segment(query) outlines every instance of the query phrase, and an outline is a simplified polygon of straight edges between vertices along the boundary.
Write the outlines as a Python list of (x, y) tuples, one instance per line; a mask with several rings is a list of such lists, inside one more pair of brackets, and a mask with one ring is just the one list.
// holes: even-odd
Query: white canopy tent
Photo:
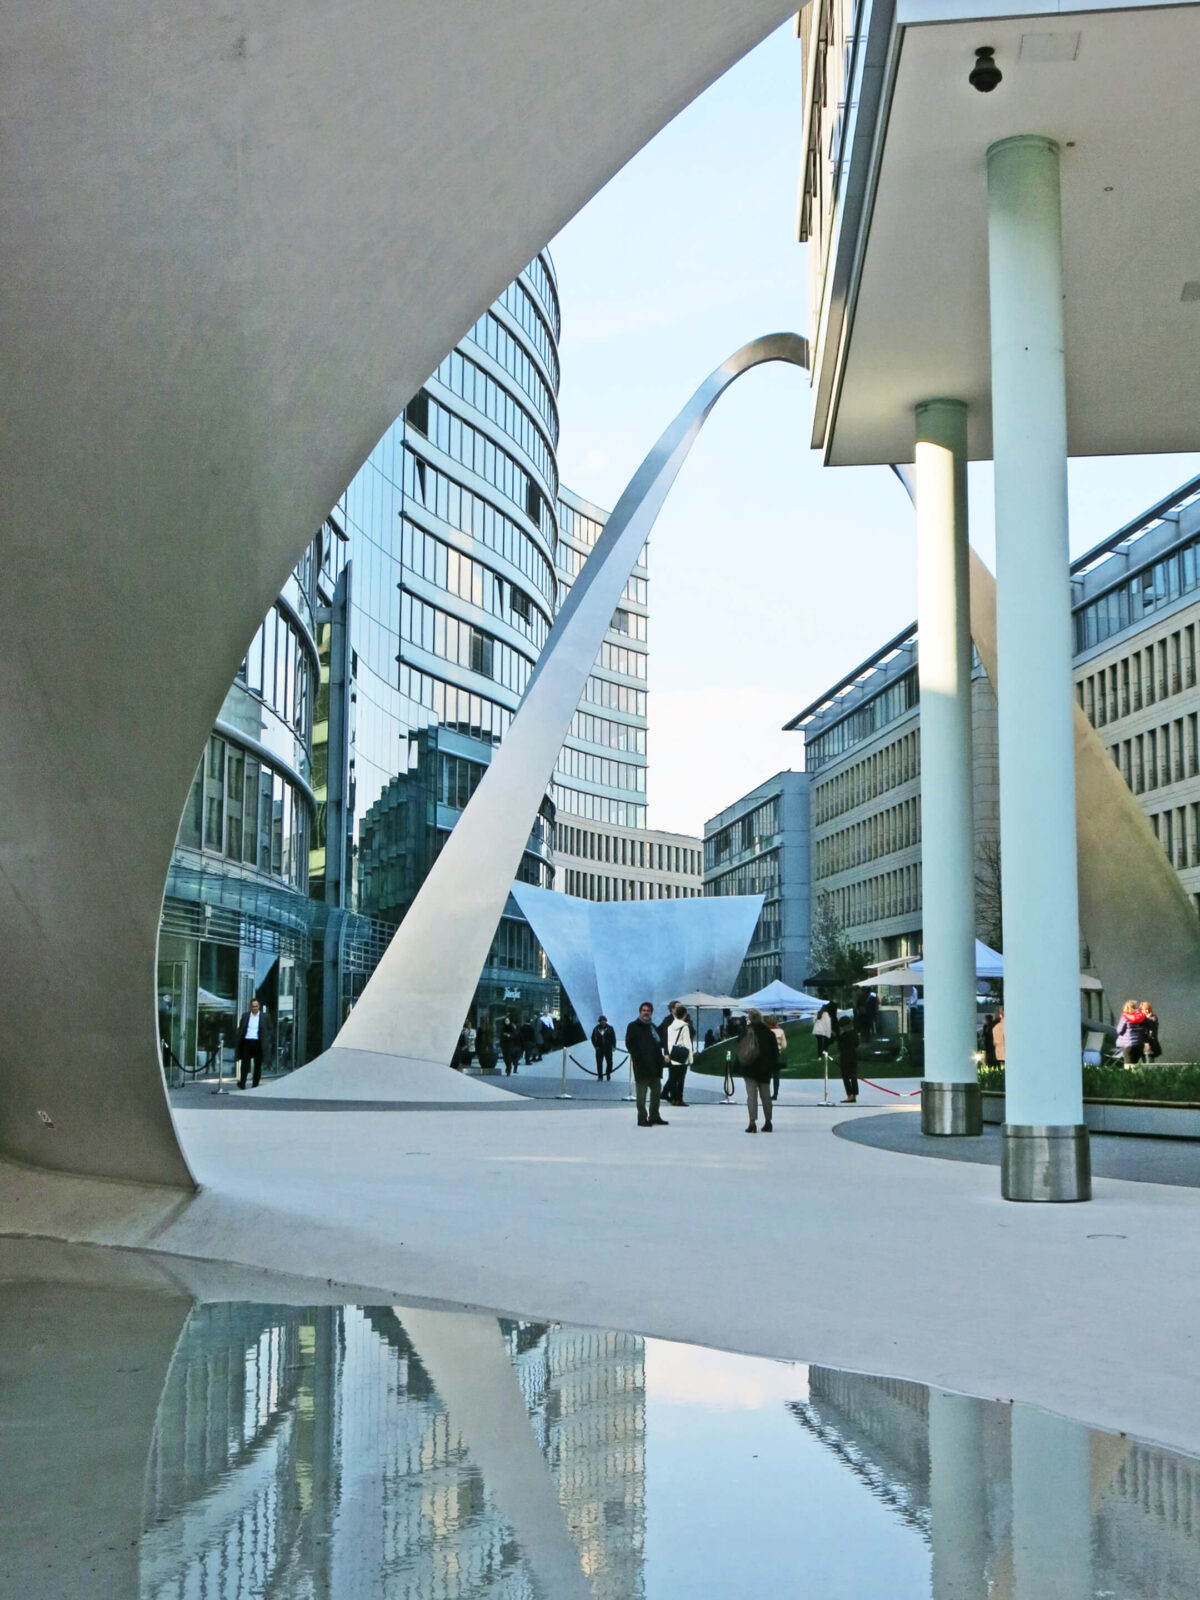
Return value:
[(825, 1000), (794, 989), (777, 978), (760, 990), (739, 1000), (736, 1005), (744, 1009), (753, 1007), (765, 1013), (783, 1014), (796, 1013), (815, 1013), (826, 1004)]
[[(924, 982), (924, 963), (922, 958), (907, 963), (890, 966), (881, 963), (874, 975), (857, 981), (856, 987), (870, 988), (887, 987), (922, 987)], [(977, 978), (1002, 979), (1004, 970), (1003, 955), (977, 939), (975, 943)], [(1103, 988), (1100, 980), (1088, 974), (1080, 973), (1080, 989), (1098, 991)]]

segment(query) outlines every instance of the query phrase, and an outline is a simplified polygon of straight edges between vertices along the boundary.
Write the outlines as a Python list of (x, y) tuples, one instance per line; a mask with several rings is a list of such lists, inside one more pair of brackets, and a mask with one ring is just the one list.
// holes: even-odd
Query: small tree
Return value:
[(855, 995), (855, 986), (866, 974), (870, 952), (847, 941), (830, 895), (826, 893), (818, 898), (812, 924), (810, 962), (814, 972), (808, 983), (828, 992), (828, 997), (843, 1008), (852, 1006)]
[(1003, 943), (1001, 849), (999, 835), (988, 835), (979, 840), (976, 853), (975, 880), (975, 911), (977, 935), (985, 944), (1002, 953)]

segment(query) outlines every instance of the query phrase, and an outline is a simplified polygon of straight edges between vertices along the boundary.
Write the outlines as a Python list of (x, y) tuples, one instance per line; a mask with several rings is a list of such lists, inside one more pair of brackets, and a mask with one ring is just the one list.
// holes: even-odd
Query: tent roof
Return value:
[(760, 990), (743, 998), (738, 1004), (743, 1008), (754, 1007), (759, 1010), (792, 1011), (818, 1011), (826, 1002), (821, 999), (797, 990), (777, 979)]
[(731, 996), (713, 995), (700, 991), (678, 997), (677, 1002), (691, 1008), (712, 1009), (742, 1009), (746, 1003)]

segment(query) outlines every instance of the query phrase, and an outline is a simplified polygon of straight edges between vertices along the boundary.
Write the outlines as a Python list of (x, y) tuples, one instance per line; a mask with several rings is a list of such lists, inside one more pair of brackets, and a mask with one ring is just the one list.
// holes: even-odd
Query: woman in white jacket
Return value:
[(693, 1041), (687, 1011), (682, 1005), (677, 1005), (667, 1029), (666, 1052), (668, 1059), (668, 1074), (665, 1098), (672, 1106), (683, 1107), (687, 1104), (683, 1098), (684, 1081), (688, 1067), (694, 1058)]

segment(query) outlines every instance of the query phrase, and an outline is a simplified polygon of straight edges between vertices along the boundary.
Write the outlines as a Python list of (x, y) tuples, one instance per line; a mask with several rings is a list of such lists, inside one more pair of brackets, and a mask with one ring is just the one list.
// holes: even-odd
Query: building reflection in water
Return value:
[(1192, 1600), (1200, 1590), (1200, 1461), (1094, 1430), (1034, 1408), (989, 1402), (902, 1382), (811, 1366), (809, 1400), (788, 1405), (804, 1428), (860, 1478), (870, 1493), (923, 1535), (932, 1548), (931, 1593), (934, 1600), (1089, 1600), (1100, 1595)]
[[(238, 1304), (196, 1306), (181, 1338), (164, 1390), (148, 1464), (139, 1571), (140, 1600), (229, 1600), (249, 1594), (400, 1600), (486, 1596), (490, 1600), (537, 1600), (553, 1577), (514, 1538), (513, 1494), (537, 1502), (540, 1487), (514, 1457), (511, 1483), (486, 1435), (488, 1404), (456, 1407), (435, 1390), (409, 1333), (392, 1308), (324, 1307), (310, 1310)], [(640, 1600), (645, 1514), (643, 1342), (635, 1336), (412, 1312), (410, 1322), (423, 1330), (429, 1366), (446, 1371), (442, 1353), (429, 1348), (439, 1328), (474, 1321), (493, 1337), (540, 1454), (545, 1506), (564, 1529), (581, 1594), (601, 1600)], [(495, 1481), (484, 1482), (480, 1461), (497, 1470)]]

